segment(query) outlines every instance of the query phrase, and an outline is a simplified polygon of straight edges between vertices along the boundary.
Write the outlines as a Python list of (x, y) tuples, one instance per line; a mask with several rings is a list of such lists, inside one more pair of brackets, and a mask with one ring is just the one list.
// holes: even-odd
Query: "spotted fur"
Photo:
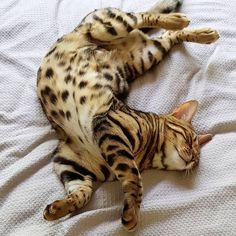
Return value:
[[(156, 168), (166, 170), (188, 170), (198, 163), (199, 157), (199, 138), (192, 128), (190, 121), (196, 110), (197, 104), (194, 100), (184, 104), (169, 115), (162, 116), (152, 113), (146, 113), (132, 109), (117, 98), (128, 91), (130, 83), (162, 60), (166, 53), (176, 44), (186, 41), (201, 43), (211, 43), (218, 39), (218, 33), (211, 29), (203, 29), (193, 30), (184, 28), (190, 23), (184, 14), (177, 13), (163, 14), (159, 12), (170, 12), (178, 5), (178, 1), (168, 0), (164, 5), (160, 5), (161, 1), (150, 12), (136, 13), (126, 13), (114, 8), (108, 8), (96, 10), (87, 15), (78, 26), (71, 32), (58, 39), (44, 58), (38, 72), (37, 92), (46, 115), (59, 135), (60, 141), (56, 150), (53, 154), (54, 170), (64, 185), (67, 195), (64, 199), (58, 200), (47, 206), (44, 212), (44, 218), (48, 220), (54, 220), (64, 216), (87, 204), (91, 197), (93, 181), (108, 181), (119, 180), (122, 184), (124, 195), (124, 206), (122, 216), (122, 223), (128, 231), (135, 230), (138, 220), (139, 210), (142, 199), (142, 184), (140, 172), (148, 168)], [(154, 39), (150, 38), (139, 29), (146, 28), (157, 28), (160, 27), (171, 30)]]

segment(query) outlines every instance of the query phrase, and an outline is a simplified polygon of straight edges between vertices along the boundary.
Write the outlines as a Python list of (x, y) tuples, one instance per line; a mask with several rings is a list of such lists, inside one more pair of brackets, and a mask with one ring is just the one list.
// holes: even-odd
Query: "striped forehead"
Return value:
[(175, 118), (169, 117), (171, 118), (166, 119), (165, 122), (165, 126), (169, 129), (173, 131), (176, 135), (178, 134), (182, 136), (187, 142), (191, 144), (192, 142), (193, 136), (192, 128), (190, 124), (186, 122), (178, 120)]

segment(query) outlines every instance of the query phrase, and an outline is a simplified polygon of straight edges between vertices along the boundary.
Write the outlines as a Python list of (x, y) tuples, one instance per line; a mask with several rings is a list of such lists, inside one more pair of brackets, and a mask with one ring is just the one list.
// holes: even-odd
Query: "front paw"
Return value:
[(124, 207), (122, 215), (122, 223), (126, 230), (130, 232), (134, 231), (135, 230), (138, 223), (139, 215), (139, 207), (137, 203), (133, 201), (131, 202), (125, 201)]
[(52, 221), (60, 218), (63, 217), (72, 212), (76, 209), (76, 206), (69, 200), (71, 199), (61, 199), (63, 200), (59, 200), (55, 201), (47, 206), (44, 211), (43, 214), (44, 219), (50, 221)]

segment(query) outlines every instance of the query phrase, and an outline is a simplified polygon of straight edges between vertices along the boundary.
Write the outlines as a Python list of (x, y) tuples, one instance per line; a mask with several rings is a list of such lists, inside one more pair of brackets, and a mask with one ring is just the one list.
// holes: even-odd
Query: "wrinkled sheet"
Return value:
[[(191, 21), (190, 27), (212, 27), (220, 31), (221, 37), (217, 43), (210, 45), (200, 45), (188, 43), (175, 47), (160, 65), (146, 74), (133, 84), (128, 101), (130, 107), (160, 113), (166, 113), (182, 102), (196, 98), (200, 103), (199, 110), (192, 123), (198, 132), (210, 132), (214, 134), (213, 140), (202, 148), (200, 165), (188, 177), (183, 173), (148, 170), (143, 173), (144, 197), (139, 228), (133, 235), (236, 235), (236, 71), (236, 1), (208, 0), (185, 0), (180, 12), (187, 13)], [(53, 222), (43, 221), (42, 212), (46, 205), (64, 196), (63, 187), (53, 172), (50, 154), (58, 144), (55, 135), (43, 113), (36, 95), (36, 75), (41, 59), (55, 40), (75, 27), (86, 14), (96, 8), (111, 6), (120, 8), (127, 11), (143, 11), (153, 4), (155, 0), (112, 0), (92, 0), (88, 1), (70, 0), (44, 0), (34, 1), (12, 0), (0, 0), (0, 176), (0, 235), (65, 235), (69, 236), (80, 235), (127, 235), (121, 226), (120, 219), (123, 196), (119, 182), (105, 183), (95, 191), (91, 202), (76, 215)]]

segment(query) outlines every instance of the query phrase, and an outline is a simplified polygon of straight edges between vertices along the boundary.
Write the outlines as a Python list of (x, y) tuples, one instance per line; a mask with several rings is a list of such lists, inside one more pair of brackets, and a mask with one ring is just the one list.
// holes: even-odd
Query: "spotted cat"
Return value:
[[(119, 180), (122, 185), (124, 194), (124, 206), (122, 216), (122, 224), (130, 232), (137, 226), (143, 188), (140, 174), (144, 169), (155, 168), (166, 170), (187, 170), (193, 168), (199, 161), (200, 144), (211, 140), (211, 134), (197, 135), (191, 125), (191, 120), (197, 109), (197, 101), (190, 101), (183, 104), (168, 115), (160, 115), (135, 110), (124, 104), (119, 97), (129, 90), (129, 84), (152, 67), (158, 64), (174, 45), (181, 43), (185, 41), (206, 44), (216, 41), (220, 37), (214, 29), (206, 28), (193, 30), (186, 28), (190, 22), (185, 15), (180, 13), (165, 13), (174, 10), (180, 2), (175, 0), (165, 0), (156, 5), (148, 12), (136, 13), (126, 13), (116, 8), (108, 8), (96, 10), (87, 15), (73, 31), (58, 39), (44, 58), (38, 71), (37, 92), (46, 116), (56, 130), (60, 140), (57, 148), (53, 155), (54, 170), (64, 185), (66, 192), (66, 197), (56, 201), (47, 206), (44, 212), (44, 219), (49, 220), (55, 220), (66, 215), (87, 204), (92, 194), (94, 181), (108, 181)], [(158, 28), (160, 27), (167, 30), (159, 37), (152, 39), (140, 30), (144, 28)]]

